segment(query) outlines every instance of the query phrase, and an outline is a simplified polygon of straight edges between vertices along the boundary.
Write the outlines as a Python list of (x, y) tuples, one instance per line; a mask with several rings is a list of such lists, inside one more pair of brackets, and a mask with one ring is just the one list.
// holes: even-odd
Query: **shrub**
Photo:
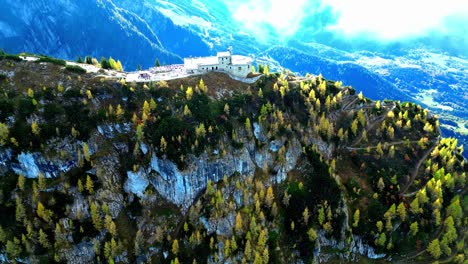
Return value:
[(79, 66), (75, 65), (68, 65), (64, 68), (67, 70), (71, 72), (77, 73), (80, 74), (85, 74), (87, 72), (86, 69), (83, 68)]
[(62, 66), (65, 66), (66, 64), (65, 60), (57, 59), (45, 56), (43, 57), (42, 57), (38, 60), (37, 61), (38, 63), (42, 62), (46, 62)]
[(6, 59), (9, 60), (18, 61), (22, 61), (22, 60), (18, 55), (8, 54), (0, 54), (0, 60)]

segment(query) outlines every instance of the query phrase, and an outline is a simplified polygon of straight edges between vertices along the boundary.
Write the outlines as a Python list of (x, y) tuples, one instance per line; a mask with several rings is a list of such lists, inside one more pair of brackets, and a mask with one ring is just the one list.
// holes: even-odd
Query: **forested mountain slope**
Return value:
[(440, 138), (437, 119), (430, 112), (411, 102), (371, 101), (350, 87), (313, 75), (300, 78), (287, 73), (268, 73), (251, 85), (235, 81), (220, 72), (156, 83), (128, 83), (123, 79), (112, 77), (112, 71), (87, 73), (57, 63), (24, 61), (15, 56), (2, 55), (0, 62), (0, 227), (0, 260), (82, 263), (94, 262), (125, 263), (145, 262), (158, 263), (226, 263), (292, 263), (302, 261), (353, 261), (370, 258), (383, 261), (428, 263), (433, 260), (463, 262), (466, 257), (466, 174), (468, 166), (455, 139)]

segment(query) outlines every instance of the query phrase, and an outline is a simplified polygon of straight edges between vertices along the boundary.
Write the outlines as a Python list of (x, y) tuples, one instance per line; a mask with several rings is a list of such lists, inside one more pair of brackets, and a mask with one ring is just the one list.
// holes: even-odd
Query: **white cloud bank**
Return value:
[(333, 19), (325, 24), (322, 29), (350, 37), (363, 35), (380, 40), (397, 40), (412, 37), (421, 37), (431, 34), (447, 35), (456, 34), (463, 34), (468, 35), (468, 0), (334, 0), (240, 0), (234, 1), (224, 0), (230, 11), (233, 18), (243, 25), (245, 29), (258, 37), (267, 37), (271, 32), (266, 31), (265, 27), (271, 27), (277, 35), (285, 37), (292, 36), (297, 30), (301, 29), (301, 23), (305, 18), (309, 19), (328, 8), (331, 12)]

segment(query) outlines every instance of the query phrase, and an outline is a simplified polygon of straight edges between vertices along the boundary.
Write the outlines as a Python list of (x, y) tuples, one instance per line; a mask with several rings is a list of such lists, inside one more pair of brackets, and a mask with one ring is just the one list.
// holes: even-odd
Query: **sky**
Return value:
[(336, 0), (238, 0), (234, 1), (224, 0), (233, 18), (243, 25), (250, 33), (261, 39), (267, 39), (272, 32), (279, 36), (286, 38), (294, 36), (299, 30), (310, 29), (317, 32), (330, 32), (340, 37), (349, 38), (364, 37), (383, 42), (399, 41), (414, 38), (421, 38), (431, 36), (442, 38), (447, 37), (456, 38), (460, 46), (468, 46), (468, 0), (462, 0)]

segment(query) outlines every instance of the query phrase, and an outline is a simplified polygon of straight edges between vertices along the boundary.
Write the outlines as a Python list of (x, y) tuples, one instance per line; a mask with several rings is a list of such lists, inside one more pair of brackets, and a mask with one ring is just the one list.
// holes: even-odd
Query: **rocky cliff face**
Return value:
[[(155, 155), (152, 156), (150, 168), (139, 172), (137, 178), (133, 172), (128, 172), (129, 178), (127, 182), (127, 187), (133, 184), (140, 185), (135, 178), (144, 183), (148, 181), (159, 193), (163, 197), (181, 207), (184, 211), (190, 207), (201, 191), (205, 190), (208, 182), (210, 181), (214, 183), (221, 181), (225, 177), (229, 177), (235, 173), (237, 173), (243, 177), (252, 177), (256, 169), (261, 169), (265, 163), (276, 171), (276, 175), (272, 175), (275, 183), (280, 183), (286, 179), (286, 174), (294, 168), (298, 159), (301, 154), (301, 147), (297, 139), (290, 139), (290, 145), (287, 150), (286, 161), (284, 165), (274, 162), (276, 154), (268, 148), (259, 149), (255, 148), (255, 144), (251, 142), (245, 147), (239, 150), (230, 149), (224, 157), (217, 155), (211, 158), (206, 152), (199, 156), (189, 156), (188, 161), (189, 167), (182, 171), (177, 168), (176, 164), (169, 160), (159, 158)], [(134, 188), (129, 187), (128, 190), (133, 192), (138, 195), (140, 191), (135, 192)], [(156, 172), (156, 174), (150, 172), (152, 171)]]

